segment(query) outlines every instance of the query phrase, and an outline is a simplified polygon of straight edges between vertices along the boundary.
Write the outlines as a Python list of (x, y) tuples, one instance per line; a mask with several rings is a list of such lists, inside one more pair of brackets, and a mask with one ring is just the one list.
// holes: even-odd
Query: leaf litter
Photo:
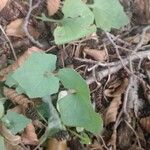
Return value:
[[(0, 3), (0, 20), (2, 29), (6, 35), (0, 33), (0, 79), (1, 119), (0, 130), (1, 138), (1, 150), (5, 146), (6, 149), (39, 149), (62, 150), (71, 149), (88, 150), (96, 149), (100, 150), (111, 149), (116, 150), (131, 149), (150, 149), (150, 135), (149, 131), (150, 127), (150, 96), (149, 92), (150, 88), (150, 75), (149, 60), (150, 56), (149, 23), (150, 18), (149, 13), (149, 0), (136, 0), (130, 3), (124, 0), (121, 2), (124, 7), (126, 12), (132, 14), (128, 16), (131, 21), (127, 26), (120, 28), (128, 22), (127, 17), (123, 12), (123, 7), (119, 4), (117, 0), (107, 2), (103, 0), (96, 0), (94, 5), (90, 7), (85, 7), (83, 1), (77, 0), (71, 14), (70, 5), (75, 1), (61, 1), (57, 0), (47, 1), (44, 3), (38, 0), (39, 6), (29, 13), (29, 2), (36, 7), (36, 1), (16, 1), (13, 3), (2, 0)], [(40, 16), (42, 12), (51, 16), (51, 21), (57, 20), (59, 22), (43, 22), (35, 19), (35, 16)], [(16, 41), (20, 42), (22, 45), (15, 48), (15, 53), (18, 58), (15, 62), (13, 59), (14, 54), (11, 45), (15, 47)], [(57, 83), (50, 82), (45, 91), (45, 87), (50, 76), (56, 77)], [(64, 90), (67, 94), (57, 101), (57, 92)], [(27, 35), (22, 18), (25, 18), (30, 35)], [(41, 73), (39, 68), (46, 68), (48, 64), (48, 74), (46, 74), (46, 80), (43, 76), (47, 69)], [(29, 59), (40, 53), (38, 61), (33, 62)], [(86, 141), (85, 137), (90, 138), (90, 144), (84, 144), (81, 142)], [(39, 50), (36, 40), (45, 46)], [(122, 17), (115, 14), (115, 10), (119, 10)], [(56, 57), (54, 62), (52, 57), (43, 57), (43, 55), (52, 56)], [(67, 66), (71, 66), (74, 70), (63, 68)], [(105, 31), (100, 30), (96, 31), (95, 25)], [(89, 34), (95, 31), (96, 38)], [(76, 27), (75, 30), (71, 30), (75, 23)], [(25, 39), (29, 39), (30, 42), (24, 43)], [(97, 11), (102, 15), (100, 20)], [(39, 83), (45, 79), (44, 85)], [(86, 36), (79, 40), (80, 35)], [(81, 76), (77, 76), (75, 69)], [(104, 6), (108, 8), (103, 12)], [(66, 45), (59, 44), (68, 42)], [(85, 25), (81, 20), (87, 22)], [(98, 4), (103, 2), (103, 6)], [(75, 7), (77, 4), (79, 11)], [(56, 86), (58, 82), (61, 86)], [(96, 24), (93, 25), (94, 21), (94, 17)], [(139, 22), (140, 18), (144, 21)], [(3, 12), (12, 12), (7, 14)], [(42, 76), (39, 80), (39, 74)], [(115, 8), (111, 9), (114, 4)], [(55, 64), (48, 63), (51, 61)], [(55, 86), (55, 89), (50, 89)], [(83, 30), (82, 24), (85, 28)], [(77, 80), (78, 77), (82, 79)], [(86, 82), (89, 86), (89, 90)]]

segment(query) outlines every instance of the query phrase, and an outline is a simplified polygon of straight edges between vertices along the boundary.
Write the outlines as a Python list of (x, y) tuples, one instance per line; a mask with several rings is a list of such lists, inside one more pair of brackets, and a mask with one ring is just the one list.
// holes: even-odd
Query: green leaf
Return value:
[(0, 98), (0, 119), (3, 117), (4, 113), (4, 109), (3, 100), (2, 99), (4, 98)]
[(6, 115), (2, 118), (2, 122), (4, 122), (4, 123), (10, 131), (14, 134), (16, 134), (24, 130), (25, 127), (30, 123), (31, 123), (31, 120), (22, 115), (12, 111), (8, 111)]
[[(102, 127), (102, 121), (100, 116), (94, 111), (90, 101), (90, 94), (89, 89), (86, 83), (79, 74), (72, 69), (61, 69), (58, 73), (58, 75), (61, 81), (65, 88), (68, 88), (70, 92), (70, 94), (69, 94), (58, 101), (58, 104), (61, 117), (62, 120), (65, 125), (75, 127), (82, 127), (91, 132), (95, 134), (99, 133), (101, 131)], [(70, 91), (74, 91), (73, 93)]]
[(94, 3), (92, 7), (93, 8), (93, 12), (94, 14), (97, 27), (98, 27), (104, 30), (105, 31), (109, 31), (112, 29), (110, 28), (114, 28), (118, 29), (123, 26), (129, 23), (129, 19), (128, 18), (124, 12), (123, 8), (119, 2), (118, 0), (94, 0)]
[(5, 144), (4, 139), (0, 134), (0, 150), (5, 150)]
[(76, 40), (80, 38), (90, 34), (96, 31), (96, 29), (95, 25), (92, 25), (94, 20), (94, 16), (93, 14), (86, 4), (81, 0), (65, 0), (64, 5), (62, 9), (63, 14), (64, 12), (64, 17), (59, 25), (55, 30), (54, 32), (55, 42), (57, 44), (63, 44), (71, 41)]
[(62, 123), (59, 117), (59, 115), (52, 103), (52, 101), (51, 96), (46, 96), (42, 98), (43, 102), (47, 104), (49, 108), (49, 113), (48, 126), (46, 130), (44, 135), (41, 137), (40, 142), (41, 143), (43, 143), (48, 137), (52, 137), (56, 135), (59, 131), (64, 130), (65, 130), (65, 128)]
[(40, 106), (39, 104), (36, 109), (37, 109), (38, 113), (41, 113), (39, 114), (43, 116), (41, 117), (48, 118), (49, 118), (50, 114), (49, 110), (49, 106), (47, 105), (48, 104), (43, 102)]
[(31, 98), (42, 97), (48, 94), (52, 94), (57, 93), (59, 86), (59, 79), (53, 75), (55, 74), (51, 73), (55, 70), (56, 60), (57, 59), (55, 55), (50, 54), (46, 54), (43, 52), (35, 52), (30, 56), (24, 64), (8, 77), (6, 83), (8, 86), (12, 86), (15, 85), (17, 91), (22, 92), (26, 94)]

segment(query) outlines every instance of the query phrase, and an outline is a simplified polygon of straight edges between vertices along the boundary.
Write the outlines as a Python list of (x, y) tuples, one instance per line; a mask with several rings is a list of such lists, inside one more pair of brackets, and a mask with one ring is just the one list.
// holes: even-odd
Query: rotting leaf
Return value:
[(78, 127), (82, 127), (91, 132), (97, 134), (102, 130), (102, 126), (103, 126), (101, 118), (97, 113), (95, 113), (92, 107), (90, 100), (89, 89), (86, 83), (79, 74), (78, 74), (72, 69), (67, 68), (65, 69), (61, 69), (58, 73), (58, 75), (64, 87), (68, 89), (69, 94), (58, 101), (59, 110), (60, 112), (61, 118), (64, 124), (68, 126)]
[(47, 8), (49, 16), (51, 16), (55, 14), (59, 9), (60, 5), (60, 0), (47, 0)]
[[(26, 36), (26, 35), (23, 29), (24, 19), (22, 18), (18, 18), (20, 19), (17, 19), (13, 21), (9, 24), (7, 25), (6, 30), (6, 34), (9, 36), (19, 37), (22, 38)], [(30, 24), (29, 27), (28, 26), (30, 34), (35, 38), (38, 38), (39, 34), (35, 29), (36, 28), (33, 28)]]
[(61, 21), (59, 25), (54, 31), (55, 43), (58, 44), (63, 44), (71, 41), (76, 40), (82, 37), (90, 34), (96, 31), (96, 29), (95, 25), (92, 25), (94, 20), (94, 16), (90, 9), (80, 0), (65, 0), (64, 5), (62, 9), (63, 14), (64, 12), (64, 17)]
[(105, 31), (109, 31), (112, 29), (110, 28), (114, 28), (118, 29), (123, 26), (129, 23), (128, 17), (126, 15), (123, 10), (123, 8), (119, 2), (119, 0), (94, 0), (94, 4), (92, 5), (94, 16), (95, 16), (96, 26), (104, 30)]
[(56, 60), (57, 59), (55, 55), (50, 54), (46, 54), (43, 52), (36, 52), (31, 55), (24, 64), (8, 77), (6, 84), (9, 86), (15, 85), (17, 91), (21, 91), (26, 94), (31, 98), (43, 97), (44, 96), (48, 94), (52, 94), (57, 93), (59, 86), (59, 80), (52, 72), (55, 70)]
[(6, 97), (13, 102), (13, 103), (18, 104), (24, 108), (25, 109), (30, 105), (28, 104), (33, 104), (33, 102), (28, 99), (25, 95), (19, 94), (13, 89), (5, 87), (4, 86), (4, 90), (3, 91), (5, 92), (3, 92), (5, 96)]
[(115, 122), (117, 117), (119, 107), (121, 103), (121, 95), (118, 96), (113, 98), (113, 99), (110, 104), (110, 105), (107, 110), (105, 117), (105, 123), (106, 127), (109, 123)]

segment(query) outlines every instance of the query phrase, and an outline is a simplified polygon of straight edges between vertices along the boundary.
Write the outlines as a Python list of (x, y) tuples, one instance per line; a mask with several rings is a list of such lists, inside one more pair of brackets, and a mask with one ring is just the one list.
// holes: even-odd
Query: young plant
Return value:
[(64, 15), (63, 19), (59, 20), (56, 20), (48, 18), (44, 15), (41, 16), (43, 17), (36, 17), (44, 21), (48, 21), (57, 23), (59, 25), (55, 28), (54, 33), (55, 44), (62, 44), (67, 43), (71, 41), (76, 40), (90, 34), (97, 31), (95, 29), (99, 28), (107, 32), (108, 32), (113, 28), (118, 29), (129, 23), (129, 22), (128, 18), (124, 12), (122, 7), (118, 0), (93, 0), (93, 4), (88, 5), (86, 4), (81, 0), (65, 0), (62, 9), (62, 11)]
[[(60, 70), (56, 73), (55, 68), (56, 70), (56, 56), (51, 54), (46, 54), (43, 52), (35, 52), (27, 59), (23, 65), (14, 72), (9, 75), (6, 81), (6, 83), (8, 86), (16, 88), (17, 91), (26, 94), (30, 98), (42, 98), (44, 102), (49, 104), (50, 112), (49, 125), (47, 126), (51, 127), (57, 123), (58, 128), (62, 129), (61, 121), (60, 123), (57, 115), (55, 114), (56, 110), (52, 107), (51, 96), (53, 94), (58, 93), (59, 89), (59, 80), (64, 87), (67, 91), (67, 95), (57, 100), (57, 104), (59, 108), (60, 118), (64, 125), (72, 127), (82, 127), (86, 130), (91, 132), (95, 134), (99, 133), (102, 129), (103, 124), (100, 115), (95, 112), (91, 104), (90, 99), (90, 92), (88, 87), (85, 81), (76, 71), (72, 69), (66, 68)], [(50, 127), (48, 132), (52, 132), (53, 130)], [(44, 99), (47, 95), (49, 98)]]

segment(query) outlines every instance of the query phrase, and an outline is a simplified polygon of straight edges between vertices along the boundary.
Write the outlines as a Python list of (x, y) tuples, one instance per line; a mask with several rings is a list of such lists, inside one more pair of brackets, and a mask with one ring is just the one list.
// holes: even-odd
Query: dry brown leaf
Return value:
[(5, 138), (6, 141), (12, 145), (19, 145), (17, 144), (21, 143), (21, 137), (17, 135), (13, 135), (10, 131), (10, 130), (5, 127), (4, 124), (1, 124), (0, 127), (0, 131), (1, 135)]
[(25, 109), (28, 108), (29, 104), (33, 105), (33, 102), (28, 99), (28, 98), (21, 94), (18, 94), (15, 90), (10, 88), (4, 87), (3, 93), (5, 96), (6, 97), (14, 103), (19, 104), (17, 105), (23, 106), (21, 107)]
[[(126, 41), (134, 44), (138, 44), (141, 40), (141, 34), (137, 34), (137, 35), (129, 37), (124, 39)], [(149, 43), (148, 42), (150, 41), (150, 32), (146, 32), (144, 38), (143, 39), (143, 43), (141, 44), (145, 45)]]
[(18, 105), (19, 106), (15, 106), (14, 108), (8, 110), (8, 111), (12, 111), (17, 113), (20, 114), (23, 112), (22, 108)]
[(5, 143), (5, 150), (24, 150), (24, 148), (19, 145), (11, 145), (10, 143), (6, 142)]
[(14, 71), (20, 67), (31, 54), (35, 52), (39, 52), (42, 51), (42, 50), (36, 47), (32, 47), (30, 48), (26, 51), (25, 52), (25, 53), (18, 58), (17, 61), (16, 61), (11, 65), (6, 68), (2, 69), (0, 72), (0, 81), (5, 81), (7, 76), (10, 72)]
[(67, 144), (66, 140), (60, 141), (56, 140), (58, 139), (51, 138), (48, 140), (47, 147), (46, 149), (49, 150), (67, 150)]
[(116, 121), (117, 116), (119, 107), (121, 103), (121, 94), (120, 96), (114, 97), (109, 106), (105, 115), (105, 123), (106, 127), (109, 123), (112, 123)]
[[(19, 37), (22, 38), (26, 36), (25, 32), (23, 30), (24, 19), (22, 18), (18, 19), (17, 19), (13, 21), (9, 24), (7, 25), (6, 30), (6, 34), (9, 36)], [(28, 29), (30, 33), (34, 38), (38, 38), (39, 34), (35, 29), (36, 28), (34, 28), (30, 25), (29, 24)]]
[(114, 147), (111, 149), (116, 150), (116, 144), (117, 138), (117, 134), (116, 130), (114, 130), (110, 140), (108, 144), (109, 146)]
[(102, 62), (106, 60), (108, 56), (107, 55), (106, 51), (105, 50), (101, 50), (93, 49), (85, 48), (84, 51), (87, 55), (91, 56), (94, 60), (101, 61)]
[(35, 128), (31, 122), (30, 124), (28, 124), (23, 133), (21, 137), (23, 143), (26, 144), (33, 145), (37, 145), (38, 143), (38, 139), (37, 135), (35, 131)]
[(47, 8), (49, 16), (51, 16), (55, 14), (59, 9), (60, 5), (60, 0), (47, 0)]
[(140, 123), (142, 127), (146, 132), (150, 133), (150, 116), (143, 118), (140, 120)]
[(108, 88), (108, 89), (105, 90), (104, 93), (106, 96), (111, 97), (115, 97), (120, 95), (124, 93), (128, 85), (128, 80), (129, 79), (125, 78), (122, 80), (116, 80), (113, 82), (111, 84)]
[(0, 11), (4, 8), (9, 0), (0, 0)]
[(132, 8), (134, 10), (132, 10), (134, 14), (134, 19), (135, 19), (134, 21), (139, 24), (149, 24), (150, 22), (150, 0), (134, 0)]

